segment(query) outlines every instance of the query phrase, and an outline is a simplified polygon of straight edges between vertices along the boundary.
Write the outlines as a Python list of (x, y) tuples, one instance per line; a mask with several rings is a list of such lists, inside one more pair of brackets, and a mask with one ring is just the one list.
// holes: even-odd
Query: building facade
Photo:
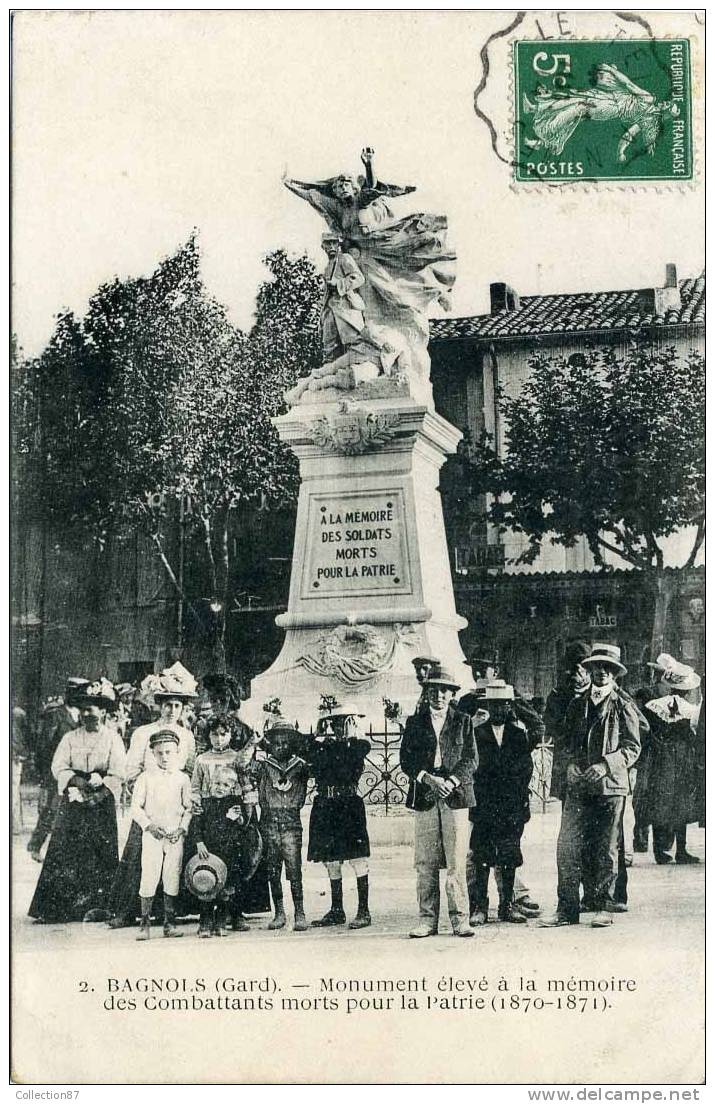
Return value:
[[(544, 697), (551, 688), (564, 641), (574, 637), (618, 643), (623, 648), (631, 688), (647, 679), (655, 597), (649, 578), (613, 557), (612, 570), (598, 570), (584, 540), (569, 548), (546, 542), (538, 559), (528, 566), (516, 562), (526, 547), (526, 538), (512, 532), (502, 536), (485, 519), (486, 501), (467, 494), (464, 459), (457, 456), (445, 465), (442, 489), (458, 611), (470, 621), (463, 640), (465, 651), (476, 645), (496, 650), (503, 670), (523, 695)], [(505, 442), (498, 407), (498, 389), (516, 395), (528, 376), (530, 358), (540, 350), (568, 360), (603, 345), (623, 354), (635, 339), (657, 349), (673, 346), (681, 356), (704, 347), (704, 277), (678, 280), (674, 265), (667, 265), (664, 286), (637, 290), (522, 296), (503, 282), (490, 286), (490, 314), (433, 321), (431, 338), (432, 378), (437, 409), (465, 433), (465, 449), (488, 434), (500, 452)], [(666, 650), (702, 669), (704, 638), (704, 575), (702, 567), (681, 571), (692, 542), (673, 537), (665, 548), (672, 594), (666, 633)]]
[[(33, 712), (44, 695), (61, 692), (67, 676), (104, 673), (113, 679), (132, 681), (179, 658), (199, 675), (214, 665), (208, 641), (213, 604), (198, 548), (183, 539), (178, 523), (166, 547), (173, 566), (181, 574), (185, 597), (180, 599), (149, 540), (136, 537), (99, 544), (72, 530), (51, 534), (32, 524), (14, 526), (12, 542), (13, 580), (13, 676), (15, 700)], [(442, 471), (441, 485), (457, 610), (470, 622), (461, 639), (466, 653), (475, 645), (497, 650), (503, 670), (523, 695), (545, 697), (551, 688), (564, 642), (573, 636), (621, 644), (632, 688), (647, 678), (654, 597), (648, 580), (622, 563), (605, 572), (597, 569), (585, 544), (545, 547), (537, 563), (526, 566), (515, 563), (525, 543), (517, 534), (503, 538), (484, 519), (486, 501), (470, 495), (463, 454), (449, 459)], [(595, 293), (520, 296), (506, 284), (491, 284), (489, 315), (434, 321), (430, 342), (436, 410), (464, 432), (466, 445), (487, 433), (503, 447), (497, 397), (499, 386), (514, 394), (527, 378), (531, 354), (542, 348), (564, 357), (582, 356), (587, 349), (605, 344), (624, 352), (635, 337), (657, 347), (675, 345), (681, 353), (702, 349), (704, 337), (704, 278), (678, 280), (673, 266), (668, 266), (664, 287)], [(289, 507), (276, 513), (256, 508), (235, 513), (230, 534), (231, 570), (226, 603), (225, 663), (247, 687), (253, 675), (267, 668), (280, 649), (282, 635), (274, 619), (287, 605), (295, 514)], [(702, 567), (679, 571), (684, 558), (674, 540), (670, 555), (672, 597), (666, 635), (667, 651), (702, 670), (704, 658), (704, 573)]]

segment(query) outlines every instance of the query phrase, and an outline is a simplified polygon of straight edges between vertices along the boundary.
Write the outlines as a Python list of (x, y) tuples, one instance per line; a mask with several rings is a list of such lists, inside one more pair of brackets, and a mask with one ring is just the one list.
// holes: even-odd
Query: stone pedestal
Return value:
[(375, 728), (384, 725), (384, 697), (399, 703), (403, 715), (413, 711), (418, 694), (411, 658), (426, 653), (440, 657), (467, 689), (473, 684), (457, 635), (467, 622), (456, 614), (437, 473), (447, 456), (455, 451), (461, 435), (450, 423), (408, 395), (296, 406), (275, 421), (280, 435), (299, 458), (301, 480), (288, 609), (276, 622), (287, 631), (283, 648), (271, 667), (252, 681), (251, 694), (242, 711), (249, 723), (261, 729), (265, 718), (263, 704), (279, 697), (281, 712), (305, 729), (316, 723), (321, 694), (356, 701)]

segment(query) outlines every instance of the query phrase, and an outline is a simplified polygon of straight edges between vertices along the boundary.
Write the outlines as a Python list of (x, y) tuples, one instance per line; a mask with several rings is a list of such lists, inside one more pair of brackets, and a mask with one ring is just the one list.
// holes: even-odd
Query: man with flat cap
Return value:
[(419, 689), (419, 696), (415, 707), (415, 711), (426, 708), (428, 708), (428, 699), (424, 682), (428, 678), (433, 667), (439, 665), (439, 660), (435, 657), (428, 654), (416, 656), (412, 660), (412, 664), (415, 672), (415, 676)]

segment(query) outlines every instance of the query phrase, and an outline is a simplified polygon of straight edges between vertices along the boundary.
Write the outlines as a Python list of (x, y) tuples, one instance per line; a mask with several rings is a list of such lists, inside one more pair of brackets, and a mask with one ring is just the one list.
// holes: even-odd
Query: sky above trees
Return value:
[[(312, 179), (360, 167), (359, 150), (368, 143), (376, 149), (377, 172), (384, 180), (418, 185), (417, 194), (394, 204), (399, 215), (420, 209), (448, 214), (459, 263), (453, 314), (488, 311), (488, 282), (509, 281), (521, 294), (650, 286), (662, 283), (665, 262), (675, 261), (682, 277), (702, 269), (701, 197), (697, 189), (674, 196), (656, 190), (628, 196), (610, 191), (529, 195), (509, 189), (509, 170), (492, 155), (487, 129), (473, 115), (472, 96), (480, 74), (479, 49), (489, 33), (505, 23), (501, 12), (249, 12), (169, 11), (25, 11), (14, 19), (14, 329), (27, 354), (38, 354), (49, 339), (56, 315), (65, 308), (82, 315), (95, 288), (111, 279), (148, 275), (198, 227), (205, 285), (244, 330), (250, 326), (263, 255), (279, 246), (321, 262), (317, 216), (296, 203), (281, 185), (282, 171)], [(487, 103), (504, 112), (506, 95), (496, 85)]]

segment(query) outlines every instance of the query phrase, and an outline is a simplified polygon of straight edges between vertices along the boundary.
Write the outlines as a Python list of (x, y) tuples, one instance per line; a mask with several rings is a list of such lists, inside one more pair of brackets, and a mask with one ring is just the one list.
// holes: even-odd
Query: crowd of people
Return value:
[[(255, 732), (241, 720), (238, 684), (226, 674), (204, 676), (200, 701), (198, 682), (179, 662), (135, 687), (100, 679), (69, 678), (63, 697), (47, 701), (33, 740), (21, 710), (13, 712), (13, 759), (18, 771), (31, 756), (39, 783), (38, 818), (27, 847), (41, 868), (28, 914), (38, 922), (104, 921), (113, 929), (136, 925), (138, 941), (150, 939), (153, 921), (162, 924), (164, 937), (177, 938), (187, 931), (176, 918), (196, 916), (201, 939), (249, 929), (246, 915), (271, 911), (269, 930), (287, 927), (283, 877), (290, 887), (294, 931), (346, 925), (355, 930), (371, 926), (368, 821), (359, 785), (371, 747), (362, 730), (359, 705), (333, 702), (307, 735), (280, 714), (267, 714), (264, 732)], [(685, 844), (688, 824), (704, 822), (704, 700), (701, 679), (693, 669), (663, 653), (651, 665), (652, 683), (631, 697), (618, 683), (626, 671), (617, 645), (571, 641), (562, 656), (557, 684), (540, 710), (515, 694), (491, 657), (478, 651), (470, 659), (475, 688), (460, 697), (460, 680), (435, 656), (415, 656), (416, 706), (404, 725), (399, 763), (408, 781), (406, 804), (413, 813), (418, 918), (408, 935), (419, 939), (438, 934), (442, 869), (450, 927), (456, 937), (470, 937), (493, 917), (488, 900), (491, 871), (498, 895), (499, 922), (561, 927), (589, 920), (593, 928), (609, 927), (616, 913), (628, 911), (628, 873), (633, 851), (647, 851), (651, 831), (655, 863), (698, 863)], [(529, 820), (534, 748), (547, 744), (553, 749), (551, 795), (562, 803), (556, 858), (558, 879), (556, 911), (544, 918), (524, 879), (522, 838)], [(303, 900), (303, 810), (311, 781), (315, 791), (310, 809), (307, 860), (326, 866), (331, 904), (324, 916), (308, 921)], [(344, 864), (353, 866), (358, 908), (348, 923), (343, 900)], [(130, 815), (129, 831), (120, 857), (117, 812), (122, 802)]]

